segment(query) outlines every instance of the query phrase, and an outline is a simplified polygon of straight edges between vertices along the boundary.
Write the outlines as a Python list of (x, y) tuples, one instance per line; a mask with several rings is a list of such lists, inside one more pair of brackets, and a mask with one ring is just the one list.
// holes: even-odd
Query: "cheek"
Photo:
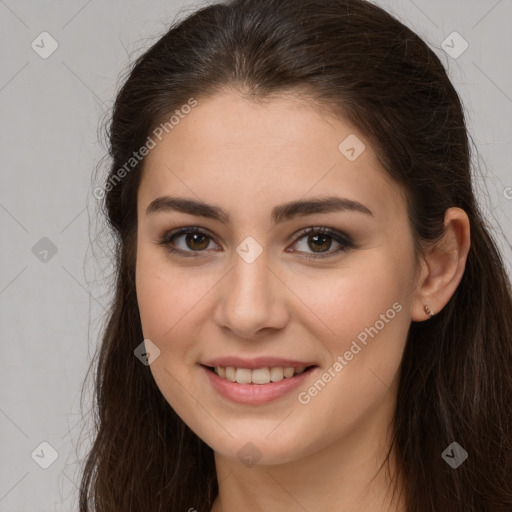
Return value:
[(305, 306), (303, 318), (310, 318), (311, 325), (315, 322), (317, 334), (324, 333), (324, 339), (336, 340), (330, 346), (335, 349), (338, 344), (342, 348), (346, 341), (355, 337), (366, 328), (372, 326), (384, 316), (393, 320), (397, 315), (397, 309), (407, 310), (408, 290), (411, 285), (409, 278), (404, 271), (405, 263), (398, 265), (389, 258), (361, 258), (357, 265), (347, 265), (347, 268), (331, 273), (308, 275), (293, 279), (293, 290)]
[[(209, 303), (212, 291), (218, 281), (218, 276), (203, 270), (198, 266), (196, 272), (188, 268), (181, 269), (169, 261), (165, 252), (141, 249), (138, 255), (136, 271), (136, 280), (137, 298), (144, 337), (152, 340), (160, 349), (163, 354), (184, 354), (184, 362), (189, 364), (193, 358), (192, 350), (197, 350), (191, 340), (199, 339), (198, 328), (204, 323), (209, 312)], [(168, 363), (175, 366), (178, 359), (169, 357)]]
[(314, 280), (310, 277), (296, 281), (298, 289), (294, 290), (304, 301), (308, 308), (314, 315), (308, 313), (303, 318), (311, 318), (308, 328), (327, 350), (328, 354), (324, 361), (326, 368), (332, 367), (330, 373), (325, 376), (328, 390), (323, 391), (321, 384), (309, 393), (307, 389), (303, 400), (311, 399), (319, 414), (323, 407), (328, 409), (335, 403), (342, 403), (342, 410), (355, 411), (371, 407), (371, 402), (382, 400), (382, 395), (395, 378), (399, 369), (410, 323), (409, 305), (412, 274), (412, 263), (404, 259), (399, 261), (390, 251), (390, 256), (380, 252), (358, 260), (357, 265), (347, 265), (346, 271), (340, 271), (334, 276)]
[(299, 401), (305, 428), (309, 432), (320, 432), (324, 426), (316, 424), (315, 419), (328, 416), (330, 424), (338, 426), (325, 437), (318, 441), (321, 446), (338, 438), (365, 421), (386, 400), (390, 400), (390, 394), (398, 374), (410, 322), (407, 299), (407, 280), (390, 266), (382, 264), (379, 272), (357, 272), (353, 269), (344, 277), (325, 281), (323, 289), (308, 290), (308, 304), (323, 321), (316, 320), (318, 338), (329, 353), (322, 372), (311, 386), (299, 390)]
[(144, 336), (162, 342), (173, 327), (191, 308), (193, 300), (193, 293), (194, 287), (176, 268), (171, 265), (163, 248), (157, 250), (140, 246), (137, 254), (136, 277), (137, 298)]
[[(162, 370), (167, 367), (172, 358), (169, 358), (170, 344), (165, 341), (174, 335), (179, 320), (185, 313), (180, 310), (182, 302), (177, 299), (180, 294), (180, 287), (163, 272), (153, 265), (151, 265), (142, 257), (137, 261), (136, 280), (137, 300), (144, 339), (149, 339), (160, 349), (160, 356), (149, 366), (158, 383), (166, 375)], [(171, 349), (176, 350), (174, 345)]]
[(144, 338), (152, 341), (161, 352), (149, 367), (157, 386), (167, 401), (180, 416), (188, 418), (190, 406), (187, 390), (190, 386), (191, 376), (187, 362), (195, 362), (194, 356), (190, 341), (195, 335), (190, 329), (190, 320), (194, 312), (201, 290), (196, 287), (175, 268), (153, 251), (141, 249), (138, 253), (136, 272), (137, 299)]
[(174, 316), (177, 312), (171, 306), (176, 303), (176, 295), (179, 294), (179, 287), (174, 286), (170, 286), (170, 281), (154, 265), (150, 265), (143, 256), (137, 260), (136, 277), (136, 281), (137, 299), (144, 336), (156, 342), (161, 340), (165, 331), (171, 328), (174, 322)]

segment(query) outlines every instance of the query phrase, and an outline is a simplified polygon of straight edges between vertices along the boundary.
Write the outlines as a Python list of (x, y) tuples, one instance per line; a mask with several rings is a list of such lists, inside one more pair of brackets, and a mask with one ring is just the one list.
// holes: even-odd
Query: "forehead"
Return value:
[(301, 198), (338, 195), (367, 204), (385, 220), (397, 215), (397, 203), (401, 202), (400, 189), (381, 167), (369, 141), (345, 119), (323, 115), (316, 104), (294, 96), (281, 96), (265, 102), (254, 102), (235, 92), (225, 92), (203, 100), (198, 97), (196, 106), (156, 142), (146, 158), (138, 199), (140, 212), (156, 197), (168, 194), (199, 198), (204, 201), (220, 205), (237, 216), (252, 218), (268, 216), (271, 205)]

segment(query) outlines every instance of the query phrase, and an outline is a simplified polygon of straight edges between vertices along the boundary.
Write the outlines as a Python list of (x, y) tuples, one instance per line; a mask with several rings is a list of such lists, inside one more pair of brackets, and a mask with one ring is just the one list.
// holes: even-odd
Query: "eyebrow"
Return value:
[[(374, 216), (371, 210), (360, 202), (344, 198), (333, 196), (323, 198), (314, 198), (306, 200), (299, 200), (286, 203), (274, 207), (271, 214), (271, 218), (274, 224), (289, 220), (295, 217), (321, 213), (350, 211), (362, 213), (370, 216)], [(228, 224), (230, 221), (230, 216), (223, 208), (192, 199), (167, 196), (163, 196), (155, 199), (147, 206), (146, 213), (147, 216), (154, 213), (175, 211), (197, 216), (213, 219)]]

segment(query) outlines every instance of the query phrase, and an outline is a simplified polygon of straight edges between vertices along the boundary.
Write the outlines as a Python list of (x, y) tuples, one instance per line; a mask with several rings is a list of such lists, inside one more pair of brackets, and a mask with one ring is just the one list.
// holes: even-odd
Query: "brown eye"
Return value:
[(179, 253), (188, 256), (197, 256), (193, 253), (199, 253), (205, 251), (213, 240), (211, 236), (200, 228), (192, 227), (187, 227), (176, 230), (166, 235), (160, 240), (159, 244), (164, 246), (170, 253)]
[[(304, 230), (298, 234), (295, 244), (298, 248), (295, 252), (304, 253), (304, 258), (311, 259), (329, 257), (341, 252), (345, 252), (349, 249), (355, 247), (354, 243), (347, 235), (325, 227), (311, 227)], [(333, 242), (339, 246), (331, 250)]]
[[(335, 230), (323, 227), (317, 228), (311, 227), (302, 231), (296, 239), (295, 245), (302, 246), (297, 250), (290, 251), (293, 252), (303, 253), (303, 257), (310, 259), (329, 257), (341, 252), (345, 252), (349, 249), (355, 247), (351, 239), (346, 235)], [(166, 235), (159, 241), (159, 245), (163, 245), (169, 253), (176, 253), (185, 256), (200, 256), (202, 252), (206, 252), (210, 246), (210, 242), (214, 242), (213, 237), (208, 233), (202, 229), (197, 227), (188, 227), (178, 229)], [(339, 246), (331, 250), (333, 242)]]
[(185, 242), (188, 248), (192, 250), (203, 250), (207, 248), (209, 244), (208, 236), (198, 233), (186, 233), (185, 236)]
[(327, 250), (331, 247), (332, 239), (329, 235), (319, 234), (321, 235), (313, 235), (308, 237), (308, 245), (313, 251), (318, 252), (323, 252), (323, 250)]

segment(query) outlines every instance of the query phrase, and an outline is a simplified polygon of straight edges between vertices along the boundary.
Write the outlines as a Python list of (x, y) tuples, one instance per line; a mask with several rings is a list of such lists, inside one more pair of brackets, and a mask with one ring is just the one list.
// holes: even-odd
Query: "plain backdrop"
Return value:
[[(87, 413), (92, 403), (88, 392), (80, 409), (80, 391), (104, 321), (105, 308), (110, 300), (108, 242), (102, 219), (97, 217), (97, 202), (92, 194), (94, 173), (106, 153), (101, 129), (129, 64), (167, 30), (169, 24), (206, 3), (171, 0), (60, 0), (56, 1), (0, 0), (0, 166), (1, 172), (0, 205), (1, 252), (0, 277), (0, 321), (2, 341), (0, 400), (0, 512), (45, 512), (77, 510), (78, 462), (89, 446)], [(441, 57), (464, 102), (470, 130), (476, 147), (475, 172), (481, 205), (503, 252), (510, 273), (512, 230), (510, 220), (512, 209), (512, 73), (510, 63), (512, 48), (512, 0), (381, 0), (376, 1), (421, 35)], [(450, 56), (443, 48), (442, 42), (451, 34), (455, 51), (469, 45), (459, 57)], [(109, 161), (103, 161), (101, 177)]]

